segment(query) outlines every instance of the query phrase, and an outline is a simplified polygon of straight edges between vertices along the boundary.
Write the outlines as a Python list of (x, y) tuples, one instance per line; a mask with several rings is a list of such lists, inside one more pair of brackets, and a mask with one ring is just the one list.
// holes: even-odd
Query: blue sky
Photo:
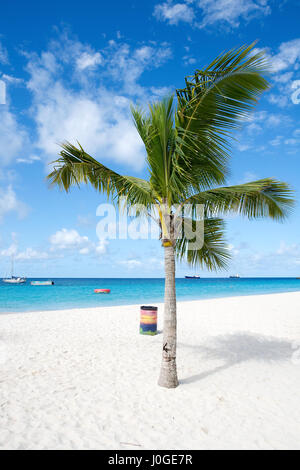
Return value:
[[(259, 39), (257, 47), (266, 50), (272, 64), (271, 88), (261, 100), (255, 112), (239, 133), (233, 148), (230, 184), (266, 177), (275, 177), (290, 183), (298, 200), (300, 165), (300, 103), (300, 70), (299, 1), (245, 0), (212, 0), (148, 1), (83, 2), (63, 0), (59, 2), (14, 1), (1, 5), (0, 26), (0, 83), (5, 83), (5, 104), (0, 87), (0, 203), (0, 276), (8, 272), (11, 253), (15, 253), (17, 273), (35, 277), (105, 277), (163, 277), (162, 250), (157, 240), (99, 240), (96, 234), (96, 207), (106, 199), (89, 188), (76, 189), (67, 195), (55, 189), (49, 190), (45, 177), (49, 169), (49, 162), (55, 159), (59, 150), (57, 143), (65, 139), (81, 142), (85, 150), (107, 165), (122, 173), (146, 177), (143, 147), (132, 125), (129, 110), (130, 102), (143, 104), (163, 96), (184, 85), (184, 77), (208, 63), (222, 51)], [(237, 272), (245, 276), (300, 276), (300, 211), (298, 202), (292, 215), (284, 225), (263, 220), (252, 222), (236, 217), (227, 218), (227, 239), (233, 257), (228, 270), (217, 275), (226, 275)], [(180, 264), (176, 275), (181, 276), (195, 271)]]

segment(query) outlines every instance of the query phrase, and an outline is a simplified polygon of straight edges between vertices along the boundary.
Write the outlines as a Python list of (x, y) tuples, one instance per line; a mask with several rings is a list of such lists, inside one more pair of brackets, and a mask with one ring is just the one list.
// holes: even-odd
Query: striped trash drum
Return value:
[(149, 335), (156, 335), (157, 333), (157, 307), (149, 306), (141, 306), (140, 311), (140, 334)]

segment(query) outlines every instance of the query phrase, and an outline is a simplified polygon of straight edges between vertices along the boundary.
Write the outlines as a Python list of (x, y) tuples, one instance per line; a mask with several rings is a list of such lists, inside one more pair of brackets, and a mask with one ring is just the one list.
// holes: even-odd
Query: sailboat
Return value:
[(3, 282), (11, 284), (21, 284), (26, 283), (26, 278), (22, 277), (17, 277), (13, 275), (14, 271), (14, 258), (12, 255), (11, 266), (11, 277), (9, 278), (5, 278), (4, 277)]

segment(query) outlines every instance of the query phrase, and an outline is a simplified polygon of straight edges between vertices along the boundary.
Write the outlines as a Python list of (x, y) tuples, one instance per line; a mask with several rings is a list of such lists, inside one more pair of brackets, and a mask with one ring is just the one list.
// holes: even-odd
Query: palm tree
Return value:
[[(67, 191), (73, 186), (82, 183), (90, 184), (98, 191), (105, 193), (116, 202), (125, 196), (128, 208), (141, 203), (149, 215), (156, 211), (160, 223), (162, 244), (164, 248), (165, 272), (165, 297), (162, 360), (159, 382), (160, 387), (175, 388), (178, 384), (176, 365), (176, 312), (175, 257), (186, 261), (192, 265), (199, 264), (210, 269), (225, 268), (229, 255), (224, 238), (224, 222), (221, 217), (231, 213), (241, 214), (251, 219), (265, 217), (277, 220), (284, 220), (292, 204), (291, 192), (287, 184), (268, 178), (234, 186), (219, 186), (226, 184), (230, 146), (233, 132), (248, 117), (261, 93), (269, 87), (265, 77), (266, 69), (263, 53), (255, 53), (253, 44), (222, 54), (203, 70), (197, 70), (193, 76), (186, 78), (186, 88), (176, 91), (177, 101), (170, 97), (150, 105), (148, 114), (138, 107), (132, 108), (134, 122), (146, 149), (146, 158), (149, 174), (148, 180), (118, 174), (88, 155), (79, 144), (75, 146), (67, 142), (63, 144), (59, 159), (54, 162), (54, 169), (48, 176), (51, 183)], [(178, 238), (178, 220), (194, 231), (200, 218), (204, 223), (203, 244), (196, 249), (192, 245), (194, 240), (184, 233)], [(191, 211), (187, 215), (182, 212), (187, 203)], [(196, 210), (200, 204), (202, 208), (202, 216)]]

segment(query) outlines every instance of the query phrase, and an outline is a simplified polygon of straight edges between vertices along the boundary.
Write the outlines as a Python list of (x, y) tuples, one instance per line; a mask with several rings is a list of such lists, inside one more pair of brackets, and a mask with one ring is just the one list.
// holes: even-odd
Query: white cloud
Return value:
[(269, 5), (270, 1), (268, 0), (186, 0), (180, 3), (174, 3), (170, 0), (164, 3), (156, 5), (154, 11), (154, 15), (157, 19), (166, 21), (170, 24), (177, 24), (181, 21), (191, 23), (201, 28), (207, 27), (216, 23), (224, 23), (233, 27), (238, 27), (241, 20), (249, 20), (257, 16), (262, 16), (270, 14), (271, 10)]
[(16, 212), (19, 218), (24, 218), (27, 214), (29, 209), (27, 205), (18, 199), (16, 194), (11, 185), (6, 188), (0, 188), (0, 222), (4, 217), (4, 216), (11, 212)]
[(176, 25), (180, 21), (191, 23), (194, 18), (194, 12), (192, 8), (185, 3), (178, 3), (174, 4), (169, 1), (162, 4), (156, 5), (154, 11), (154, 15), (157, 19), (166, 21), (172, 25)]
[(130, 259), (126, 260), (123, 260), (118, 263), (125, 266), (129, 269), (133, 269), (142, 265), (142, 262), (140, 260), (134, 259)]
[(282, 241), (281, 240), (279, 248), (277, 249), (276, 254), (281, 255), (287, 255), (300, 257), (300, 245), (298, 244), (294, 244), (288, 245), (286, 242)]
[(249, 150), (251, 147), (251, 145), (247, 144), (239, 144), (238, 142), (237, 146), (238, 150), (242, 152)]
[(13, 241), (11, 245), (7, 248), (0, 251), (0, 256), (5, 257), (9, 257), (13, 256), (15, 260), (19, 261), (42, 260), (49, 259), (50, 257), (49, 253), (46, 251), (41, 251), (34, 249), (30, 247), (27, 248), (23, 251), (19, 251), (18, 246), (18, 244), (16, 240), (15, 234), (12, 234)]
[[(33, 96), (32, 114), (36, 124), (38, 137), (35, 144), (39, 155), (44, 155), (47, 161), (54, 160), (60, 149), (57, 144), (67, 139), (74, 143), (78, 140), (87, 152), (100, 159), (125, 163), (140, 170), (144, 163), (144, 147), (132, 121), (130, 114), (130, 97), (134, 95), (143, 101), (153, 93), (137, 83), (144, 70), (162, 65), (170, 55), (170, 50), (166, 44), (159, 46), (142, 46), (132, 50), (127, 44), (116, 44), (113, 40), (101, 53), (101, 65), (99, 55), (89, 47), (77, 41), (73, 41), (63, 36), (60, 41), (53, 42), (40, 56), (34, 55), (28, 57), (28, 71), (30, 75), (28, 87)], [(97, 62), (102, 67), (101, 74), (92, 71)]]
[[(59, 150), (58, 143), (68, 140), (74, 143), (78, 140), (87, 152), (100, 159), (111, 160), (130, 164), (138, 169), (142, 167), (144, 160), (144, 149), (141, 141), (129, 117), (129, 100), (99, 91), (98, 102), (86, 95), (74, 94), (58, 84), (52, 89), (51, 96), (45, 97), (45, 101), (37, 103), (35, 110), (35, 118), (38, 130), (39, 136), (36, 146), (49, 160), (54, 159)], [(126, 111), (124, 105), (126, 101)]]
[(258, 275), (271, 275), (275, 276), (290, 275), (298, 275), (298, 267), (300, 263), (300, 245), (297, 243), (287, 243), (282, 241), (278, 247), (274, 247), (267, 251), (256, 251), (253, 247), (246, 244), (241, 244), (237, 246), (232, 245), (230, 246), (233, 257), (232, 258), (231, 264), (233, 271), (239, 272), (244, 276), (248, 276), (253, 274)]
[(6, 49), (0, 41), (0, 63), (5, 64), (9, 63), (8, 62), (8, 54)]
[(168, 45), (164, 43), (159, 46), (153, 44), (150, 46), (143, 46), (135, 49), (131, 49), (128, 44), (122, 44), (120, 45), (113, 42), (107, 50), (106, 55), (108, 56), (106, 61), (107, 71), (115, 81), (123, 83), (123, 89), (124, 93), (134, 96), (139, 96), (145, 99), (147, 96), (147, 92), (138, 82), (138, 81), (145, 70), (159, 67), (171, 57), (171, 51)]
[(8, 104), (6, 105), (0, 105), (0, 140), (1, 144), (0, 149), (0, 165), (6, 165), (12, 162), (17, 156), (21, 156), (28, 142), (28, 138), (25, 130), (18, 122), (16, 118), (12, 112), (10, 112)]
[(50, 251), (55, 252), (62, 250), (66, 250), (74, 252), (77, 252), (81, 255), (90, 255), (94, 254), (98, 256), (106, 253), (107, 249), (108, 241), (103, 239), (98, 241), (97, 243), (92, 242), (87, 236), (82, 236), (74, 229), (69, 229), (63, 228), (51, 236), (50, 237)]
[(298, 76), (296, 74), (300, 67), (300, 37), (283, 43), (278, 47), (277, 52), (273, 52), (270, 48), (266, 48), (266, 56), (273, 74), (274, 85), (272, 93), (268, 97), (269, 102), (277, 105), (282, 108), (293, 104), (292, 98), (293, 96), (293, 85)]
[(18, 250), (18, 246), (17, 245), (14, 241), (9, 247), (0, 251), (0, 256), (7, 257), (15, 256)]
[[(67, 255), (71, 255), (78, 254), (83, 256), (88, 255), (99, 258), (107, 253), (108, 240), (100, 240), (96, 243), (92, 242), (87, 236), (81, 236), (76, 230), (63, 228), (52, 235), (49, 240), (50, 246), (45, 250), (41, 250), (29, 247), (20, 252), (19, 249), (15, 234), (13, 232), (12, 237), (13, 241), (9, 247), (4, 249), (0, 250), (0, 256), (5, 257), (11, 257), (13, 254), (15, 260), (23, 261), (36, 260), (50, 260), (58, 258), (62, 258)], [(1, 213), (1, 204), (0, 206), (0, 215)]]
[[(269, 55), (273, 73), (274, 72), (280, 72), (289, 68), (294, 67), (298, 68), (300, 64), (300, 38), (282, 43), (279, 47), (278, 53)], [(284, 77), (289, 79), (292, 77), (285, 74)]]
[(276, 147), (277, 146), (281, 145), (282, 141), (282, 138), (284, 137), (280, 136), (276, 136), (275, 138), (270, 141), (270, 143), (271, 145)]
[(99, 240), (98, 244), (95, 245), (95, 250), (98, 255), (101, 255), (106, 253), (107, 249), (108, 241), (103, 239), (104, 240)]
[(102, 60), (101, 54), (99, 52), (92, 54), (87, 53), (89, 52), (83, 52), (81, 56), (78, 57), (76, 61), (76, 65), (79, 70), (84, 70), (87, 68), (94, 68), (98, 65), (101, 64)]
[(232, 27), (238, 27), (241, 19), (247, 20), (256, 15), (267, 15), (271, 12), (268, 0), (217, 0), (219, 1), (211, 0), (199, 0), (198, 5), (202, 12), (203, 16), (200, 24), (201, 28), (219, 22), (224, 22), (228, 24)]
[(196, 63), (196, 59), (195, 58), (188, 55), (184, 55), (186, 56), (183, 56), (184, 65), (192, 65)]
[(262, 127), (256, 123), (254, 122), (250, 124), (247, 127), (247, 132), (252, 135), (253, 134), (257, 135), (258, 132), (259, 134), (262, 130)]
[(279, 126), (289, 125), (291, 120), (290, 117), (284, 114), (278, 113), (271, 113), (265, 110), (261, 111), (255, 112), (248, 116), (246, 120), (251, 123), (250, 125), (254, 123), (260, 123), (260, 125), (263, 125), (267, 127), (271, 128)]
[(68, 229), (64, 228), (54, 233), (50, 238), (50, 243), (53, 249), (65, 249), (83, 247), (89, 242), (88, 236), (80, 236), (78, 232), (74, 229)]
[(279, 75), (275, 75), (273, 78), (274, 81), (278, 83), (288, 83), (291, 79), (293, 75), (293, 72), (287, 72)]
[(49, 258), (49, 254), (47, 252), (43, 251), (38, 251), (32, 248), (25, 248), (27, 249), (23, 251), (16, 254), (15, 259), (18, 260), (22, 261), (29, 260), (42, 260), (47, 259)]
[(16, 161), (18, 163), (32, 164), (36, 162), (41, 160), (41, 158), (37, 156), (33, 155), (32, 155), (27, 158), (17, 158)]
[(291, 138), (290, 139), (286, 139), (284, 142), (285, 145), (289, 145), (293, 146), (298, 145), (299, 141), (297, 139)]

